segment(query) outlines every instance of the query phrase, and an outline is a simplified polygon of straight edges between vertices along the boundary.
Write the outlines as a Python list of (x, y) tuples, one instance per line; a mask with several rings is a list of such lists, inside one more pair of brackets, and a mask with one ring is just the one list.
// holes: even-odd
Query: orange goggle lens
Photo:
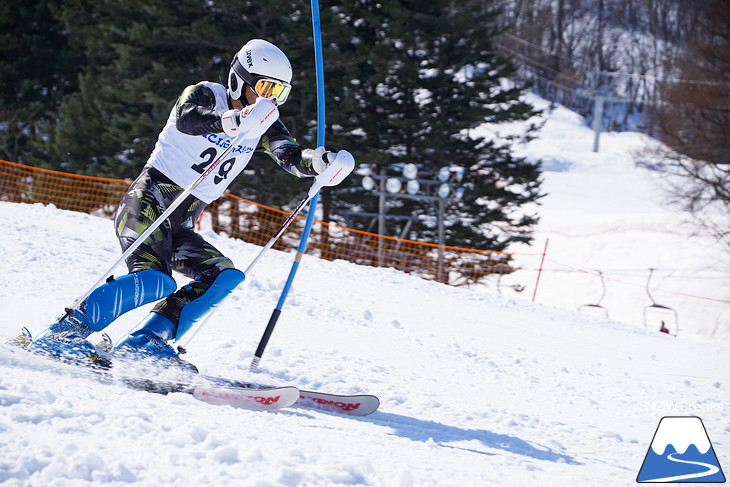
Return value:
[(282, 105), (286, 100), (291, 90), (291, 85), (283, 82), (265, 78), (257, 80), (254, 89), (258, 96), (266, 98), (276, 97), (277, 104)]

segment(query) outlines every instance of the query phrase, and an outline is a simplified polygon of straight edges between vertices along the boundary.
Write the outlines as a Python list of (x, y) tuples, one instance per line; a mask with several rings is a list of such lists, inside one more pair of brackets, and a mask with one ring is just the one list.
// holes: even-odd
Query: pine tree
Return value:
[[(216, 81), (226, 85), (230, 59), (250, 38), (265, 38), (280, 46), (292, 59), (300, 55), (290, 46), (311, 45), (311, 29), (302, 31), (300, 24), (310, 25), (298, 2), (274, 0), (265, 4), (227, 0), (208, 2), (189, 0), (174, 2), (138, 0), (119, 2), (108, 0), (65, 0), (61, 17), (77, 47), (88, 58), (81, 73), (79, 90), (63, 100), (49, 135), (42, 143), (50, 163), (75, 172), (106, 176), (134, 178), (145, 163), (176, 99), (186, 86), (204, 80)], [(230, 190), (243, 192), (249, 197), (287, 192), (285, 181), (293, 180), (266, 157), (252, 164), (249, 178), (239, 177)], [(300, 125), (306, 128), (308, 124), (295, 113), (301, 80), (295, 78), (292, 102), (282, 107), (282, 118), (293, 131)], [(279, 204), (287, 199), (277, 200), (264, 198), (264, 203)], [(300, 191), (295, 183), (288, 191), (289, 196)], [(297, 37), (309, 35), (310, 39), (301, 41)]]
[[(529, 241), (534, 217), (521, 214), (521, 208), (539, 197), (539, 168), (511, 155), (508, 140), (486, 140), (473, 130), (484, 123), (528, 119), (534, 112), (519, 100), (523, 86), (511, 87), (504, 81), (514, 73), (514, 65), (492, 52), (496, 14), (485, 1), (332, 1), (322, 7), (327, 116), (326, 147), (350, 149), (360, 164), (372, 164), (378, 172), (396, 173), (404, 162), (417, 163), (424, 178), (433, 178), (441, 166), (466, 167), (464, 199), (448, 203), (447, 243), (479, 248), (502, 249), (514, 241)], [(79, 173), (133, 178), (144, 164), (177, 96), (185, 86), (206, 79), (225, 83), (231, 56), (251, 37), (270, 39), (287, 53), (294, 67), (293, 96), (281, 110), (282, 118), (304, 147), (316, 146), (316, 105), (311, 13), (301, 2), (274, 0), (265, 3), (228, 0), (165, 2), (161, 1), (63, 0), (58, 5), (56, 20), (76, 64), (72, 68), (78, 79), (60, 102), (56, 99), (41, 133), (34, 139), (48, 165)], [(298, 183), (264, 157), (255, 157), (245, 174), (230, 189), (273, 206), (286, 206), (309, 182)], [(374, 199), (360, 188), (355, 176), (331, 193), (324, 192), (325, 215), (351, 209), (374, 209)], [(411, 236), (435, 242), (437, 229), (431, 205), (404, 199), (391, 211), (420, 218)]]
[(79, 91), (65, 98), (59, 107), (57, 119), (45, 144), (50, 164), (59, 164), (74, 172), (119, 177), (134, 177), (147, 158), (176, 98), (185, 86), (204, 79), (204, 74), (220, 75), (224, 67), (220, 38), (214, 37), (215, 31), (205, 20), (216, 19), (214, 13), (201, 17), (200, 2), (189, 0), (174, 3), (140, 1), (116, 2), (104, 0), (67, 0), (62, 4), (61, 17), (71, 35), (71, 39), (87, 59), (80, 76)]
[(0, 6), (0, 122), (3, 128), (0, 132), (0, 158), (21, 163), (34, 164), (38, 163), (38, 155), (33, 153), (32, 140), (46, 131), (53, 118), (53, 113), (63, 96), (76, 90), (79, 67), (84, 59), (70, 48), (68, 33), (55, 16), (53, 7), (55, 3), (47, 0), (38, 0), (27, 2), (3, 2)]
[[(502, 250), (513, 242), (529, 242), (536, 216), (521, 213), (521, 206), (539, 199), (539, 167), (513, 156), (507, 140), (488, 140), (473, 131), (486, 122), (502, 122), (528, 119), (536, 113), (519, 99), (524, 87), (513, 87), (505, 81), (515, 72), (515, 65), (492, 51), (491, 41), (498, 32), (494, 26), (497, 12), (486, 7), (487, 2), (456, 2), (444, 0), (421, 2), (403, 0), (379, 3), (362, 0), (337, 4), (330, 12), (330, 22), (345, 28), (349, 36), (338, 35), (336, 56), (328, 57), (329, 72), (339, 73), (337, 83), (328, 77), (328, 97), (336, 99), (335, 108), (328, 110), (330, 139), (342, 146), (352, 148), (358, 162), (372, 165), (376, 172), (396, 174), (403, 163), (417, 163), (423, 177), (434, 178), (440, 167), (460, 166), (465, 168), (464, 199), (448, 203), (446, 243), (474, 248)], [(414, 228), (414, 238), (436, 242), (436, 222), (430, 204), (398, 199), (396, 213), (420, 217), (420, 225)], [(373, 198), (351, 182), (350, 186), (336, 189), (338, 207), (343, 202), (373, 211), (377, 207)]]

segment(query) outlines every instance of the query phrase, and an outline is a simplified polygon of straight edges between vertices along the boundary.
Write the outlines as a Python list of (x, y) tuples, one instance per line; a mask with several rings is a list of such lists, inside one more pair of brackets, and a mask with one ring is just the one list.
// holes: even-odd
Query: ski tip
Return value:
[(221, 405), (226, 405), (239, 408), (266, 410), (286, 408), (293, 405), (300, 398), (300, 392), (297, 388), (292, 386), (271, 388), (267, 389), (252, 389), (233, 387), (225, 387), (205, 385), (197, 385), (192, 395), (197, 399), (210, 404)]
[(365, 416), (373, 413), (378, 410), (380, 403), (379, 398), (373, 395), (341, 395), (322, 393), (311, 391), (302, 391), (297, 405), (303, 407), (353, 416)]

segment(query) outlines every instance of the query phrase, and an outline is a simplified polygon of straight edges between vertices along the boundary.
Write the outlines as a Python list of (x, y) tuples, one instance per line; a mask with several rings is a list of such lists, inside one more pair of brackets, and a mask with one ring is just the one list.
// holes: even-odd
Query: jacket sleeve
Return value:
[(277, 120), (263, 136), (256, 151), (268, 154), (278, 165), (291, 174), (300, 178), (305, 177), (312, 177), (318, 175), (312, 166), (312, 149), (304, 149), (297, 143), (281, 120)]
[(215, 104), (215, 96), (212, 90), (204, 85), (199, 84), (189, 86), (185, 89), (177, 101), (176, 106), (176, 127), (179, 131), (188, 135), (203, 135), (211, 133), (222, 133), (223, 129), (221, 119), (221, 112), (214, 110)]

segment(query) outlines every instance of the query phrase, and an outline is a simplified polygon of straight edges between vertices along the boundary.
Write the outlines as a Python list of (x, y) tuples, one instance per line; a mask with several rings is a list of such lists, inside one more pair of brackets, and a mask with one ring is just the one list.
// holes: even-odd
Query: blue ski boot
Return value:
[[(184, 286), (160, 305), (156, 306), (150, 314), (121, 341), (116, 345), (113, 357), (131, 361), (137, 358), (150, 359), (153, 363), (165, 367), (176, 366), (184, 370), (197, 373), (197, 369), (194, 365), (180, 359), (178, 352), (167, 341), (178, 341), (198, 322), (227, 296), (245, 279), (244, 273), (236, 269), (225, 269), (219, 273), (211, 283), (200, 290), (202, 281), (196, 278), (192, 283)], [(176, 324), (170, 316), (178, 316)]]
[(198, 373), (198, 369), (192, 364), (181, 359), (178, 353), (168, 342), (174, 335), (175, 325), (166, 317), (155, 312), (151, 312), (128, 336), (118, 343), (114, 349), (114, 357), (118, 359), (132, 361), (140, 359), (150, 361), (153, 366), (159, 366), (164, 368), (175, 367), (187, 372)]
[(67, 309), (65, 315), (57, 322), (53, 324), (31, 343), (28, 348), (33, 351), (56, 358), (63, 361), (85, 365), (107, 368), (111, 367), (111, 354), (96, 349), (86, 338), (92, 333), (85, 311), (85, 307), (81, 305), (81, 309)]
[(171, 294), (176, 286), (174, 279), (168, 275), (156, 270), (146, 270), (138, 273), (128, 274), (116, 279), (111, 278), (92, 292), (85, 301), (75, 309), (67, 309), (65, 314), (28, 345), (29, 350), (81, 365), (110, 366), (110, 354), (93, 346), (87, 339), (91, 334), (102, 330), (125, 312)]

